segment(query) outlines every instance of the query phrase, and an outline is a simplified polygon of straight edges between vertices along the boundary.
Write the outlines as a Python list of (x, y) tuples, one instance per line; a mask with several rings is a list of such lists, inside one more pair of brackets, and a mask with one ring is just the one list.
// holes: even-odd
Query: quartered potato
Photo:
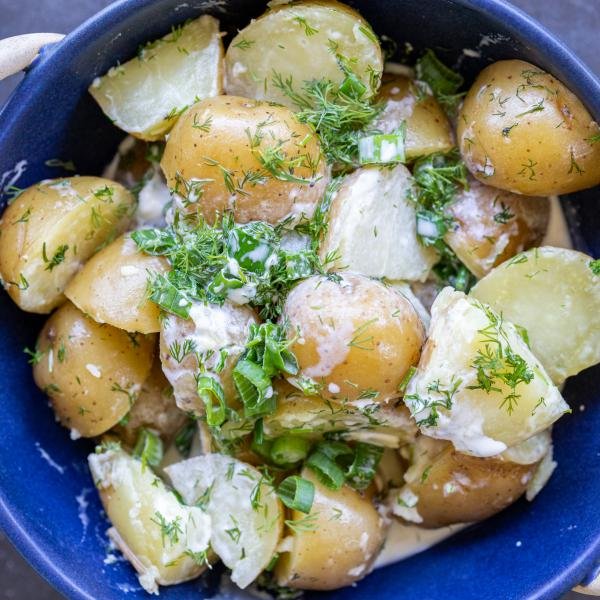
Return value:
[(69, 281), (91, 255), (126, 228), (135, 204), (135, 197), (121, 185), (107, 179), (96, 177), (74, 177), (43, 182), (26, 189), (3, 213), (0, 228), (0, 275), (7, 291), (18, 306), (27, 312), (47, 313), (64, 301), (63, 291)]
[(226, 401), (232, 405), (236, 405), (236, 393), (232, 375), (237, 360), (244, 350), (251, 323), (258, 322), (255, 313), (248, 307), (225, 302), (222, 306), (197, 302), (190, 308), (190, 318), (186, 320), (172, 315), (165, 316), (161, 323), (160, 346), (160, 356), (164, 372), (172, 386), (177, 405), (181, 410), (201, 416), (206, 413), (205, 407), (198, 394), (197, 388), (196, 375), (202, 373), (214, 378), (222, 386)]
[(160, 331), (159, 307), (148, 298), (148, 281), (155, 273), (163, 274), (169, 271), (169, 265), (163, 257), (153, 256), (139, 251), (135, 242), (126, 234), (119, 238), (103, 249), (88, 261), (80, 272), (76, 274), (65, 290), (66, 297), (81, 310), (99, 323), (105, 323), (132, 332), (151, 333)]
[(315, 205), (324, 193), (328, 180), (328, 171), (316, 133), (309, 126), (300, 123), (289, 109), (271, 104), (230, 96), (222, 96), (195, 104), (178, 122), (169, 137), (161, 164), (169, 186), (175, 193), (181, 209), (187, 213), (199, 213), (212, 224), (219, 214), (232, 210), (237, 223), (260, 220), (275, 224), (287, 216), (312, 216)]
[(218, 20), (208, 15), (204, 15), (197, 19), (173, 28), (171, 33), (160, 39), (139, 48), (138, 56), (125, 63), (114, 66), (103, 76), (94, 80), (89, 91), (105, 113), (116, 126), (139, 138), (146, 140), (161, 140), (188, 107), (198, 101), (222, 93), (222, 61), (223, 51)]
[(226, 94), (273, 101), (297, 110), (298, 106), (281, 88), (288, 82), (295, 92), (301, 92), (304, 82), (322, 78), (339, 85), (343, 82), (350, 69), (366, 88), (368, 97), (377, 91), (383, 67), (382, 53), (378, 40), (368, 23), (355, 11), (347, 6), (334, 1), (321, 0), (297, 2), (276, 6), (241, 30), (228, 47), (225, 58), (226, 68)]
[(423, 86), (407, 77), (401, 76), (395, 76), (392, 80), (386, 81), (382, 86), (379, 92), (378, 99), (383, 105), (383, 110), (373, 123), (373, 128), (387, 134), (393, 133), (403, 126), (403, 121), (406, 127), (405, 140), (405, 154), (408, 161), (437, 152), (449, 152), (455, 145), (451, 126), (445, 113), (437, 101)]
[(247, 587), (267, 567), (274, 555), (281, 536), (283, 521), (283, 509), (274, 489), (259, 471), (247, 464), (228, 456), (216, 454), (208, 454), (184, 461), (168, 467), (166, 471), (173, 485), (188, 505), (201, 505), (212, 520), (210, 546), (227, 567), (231, 569), (231, 579), (241, 588)]
[(335, 491), (324, 486), (310, 470), (304, 469), (300, 475), (315, 485), (315, 496), (309, 515), (294, 510), (287, 522), (289, 537), (284, 539), (280, 547), (282, 553), (275, 568), (275, 575), (279, 585), (300, 589), (319, 590), (330, 590), (349, 585), (367, 575), (384, 541), (384, 522), (370, 500), (347, 486)]
[(492, 268), (522, 251), (538, 245), (542, 240), (547, 229), (550, 216), (550, 203), (548, 198), (528, 197), (500, 190), (471, 179), (468, 188), (460, 191), (448, 211), (455, 221), (454, 226), (446, 235), (444, 239), (460, 260), (476, 277), (480, 278), (487, 274)]
[(400, 396), (398, 388), (409, 368), (417, 363), (424, 339), (423, 325), (413, 307), (407, 299), (381, 283), (360, 275), (344, 274), (337, 279), (317, 275), (305, 280), (292, 289), (286, 301), (282, 318), (288, 327), (288, 335), (292, 341), (290, 348), (297, 358), (300, 370), (298, 376), (287, 379), (299, 388), (316, 387), (322, 397), (340, 402), (353, 402), (357, 406), (381, 403)]
[(49, 318), (39, 336), (36, 347), (39, 356), (34, 364), (33, 373), (36, 384), (50, 397), (56, 415), (61, 424), (71, 429), (73, 437), (94, 437), (106, 431), (118, 423), (131, 409), (151, 369), (154, 352), (155, 337), (127, 333), (112, 326), (97, 324), (68, 301)]
[(407, 168), (401, 164), (391, 168), (365, 167), (357, 170), (345, 178), (340, 188), (336, 193), (330, 208), (328, 229), (320, 249), (321, 256), (332, 270), (347, 270), (375, 277), (384, 277), (391, 280), (425, 280), (438, 258), (436, 251), (420, 244), (417, 238), (415, 208), (407, 196), (412, 188), (412, 178)]
[(457, 450), (474, 456), (487, 457), (496, 455), (546, 429), (569, 409), (558, 390), (515, 326), (487, 305), (446, 287), (434, 301), (429, 337), (425, 345), (417, 371), (409, 382), (404, 400), (424, 435), (451, 441)]
[(466, 97), (459, 114), (457, 135), (462, 157), (472, 174), (484, 183), (512, 192), (536, 196), (570, 193), (597, 185), (600, 181), (600, 144), (593, 142), (600, 133), (600, 128), (578, 98), (553, 76), (534, 65), (520, 60), (506, 60), (495, 63), (482, 70)]
[(108, 535), (136, 570), (142, 587), (149, 593), (158, 594), (158, 585), (174, 585), (197, 577), (207, 568), (210, 555), (209, 542), (212, 533), (211, 518), (199, 507), (182, 505), (177, 498), (152, 471), (150, 467), (128, 455), (113, 442), (100, 447), (99, 452), (88, 457), (89, 466), (107, 515), (113, 526), (109, 531)]
[(505, 317), (526, 330), (529, 344), (534, 355), (539, 359), (554, 382), (558, 385), (568, 377), (600, 362), (600, 276), (592, 270), (592, 258), (574, 250), (548, 247), (541, 247), (519, 254), (496, 268), (478, 283), (470, 292), (473, 297), (488, 304)]

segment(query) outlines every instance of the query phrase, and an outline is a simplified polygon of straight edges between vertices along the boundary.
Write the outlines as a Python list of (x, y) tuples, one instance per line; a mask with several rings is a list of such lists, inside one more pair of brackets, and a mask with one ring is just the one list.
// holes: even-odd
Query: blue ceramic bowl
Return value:
[[(600, 370), (585, 371), (567, 385), (565, 393), (574, 410), (555, 427), (556, 456), (560, 467), (533, 504), (522, 501), (497, 516), (416, 557), (375, 572), (355, 587), (326, 594), (308, 594), (306, 598), (353, 599), (511, 599), (556, 598), (594, 572), (600, 556)], [(20, 312), (5, 294), (0, 294), (0, 379), (5, 382), (0, 389), (0, 525), (35, 568), (68, 598), (106, 600), (144, 597), (131, 568), (123, 561), (105, 565), (107, 525), (84, 460), (91, 447), (86, 441), (70, 442), (67, 431), (56, 424), (45, 398), (35, 387), (22, 347), (33, 344), (43, 319)], [(173, 24), (208, 11), (218, 16), (227, 30), (233, 31), (264, 10), (264, 0), (122, 0), (104, 10), (55, 46), (45, 49), (0, 115), (0, 174), (9, 172), (21, 161), (27, 161), (23, 175), (15, 183), (21, 187), (66, 173), (45, 164), (48, 159), (74, 160), (80, 174), (98, 174), (113, 155), (122, 134), (110, 125), (86, 91), (90, 82), (116, 62), (131, 57), (140, 43), (165, 34)], [(523, 13), (498, 0), (357, 0), (353, 2), (378, 32), (420, 50), (432, 46), (451, 64), (462, 56), (462, 70), (469, 81), (486, 64), (496, 59), (522, 58), (548, 69), (576, 93), (600, 121), (600, 83), (568, 49)], [(600, 255), (599, 212), (593, 191), (563, 199), (577, 247), (595, 256)], [(210, 583), (197, 581), (161, 591), (166, 599), (211, 598)], [(482, 58), (464, 57), (463, 48), (480, 49)]]

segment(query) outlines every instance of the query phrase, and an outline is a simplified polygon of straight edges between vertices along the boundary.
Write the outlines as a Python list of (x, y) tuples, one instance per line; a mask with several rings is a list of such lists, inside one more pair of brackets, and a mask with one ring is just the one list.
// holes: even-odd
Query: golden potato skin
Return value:
[(100, 323), (105, 323), (130, 332), (153, 333), (160, 331), (160, 308), (148, 298), (148, 279), (151, 273), (167, 273), (169, 269), (168, 262), (162, 257), (148, 255), (138, 250), (137, 246), (130, 236), (126, 234), (117, 239), (90, 259), (83, 268), (71, 281), (65, 291), (66, 297), (82, 311)]
[(108, 430), (128, 413), (151, 369), (154, 352), (155, 336), (132, 335), (108, 325), (101, 325), (86, 316), (68, 301), (48, 319), (38, 338), (37, 349), (43, 353), (42, 358), (32, 367), (35, 383), (50, 396), (57, 419), (64, 425), (84, 437), (96, 436)]
[(471, 173), (486, 184), (517, 193), (536, 196), (570, 193), (597, 185), (600, 181), (600, 144), (592, 144), (592, 137), (600, 134), (600, 128), (577, 97), (552, 75), (529, 63), (517, 59), (495, 62), (481, 72), (468, 93), (459, 114), (457, 136), (462, 156)]
[[(275, 568), (275, 575), (279, 584), (297, 589), (320, 590), (330, 590), (349, 585), (367, 574), (384, 541), (384, 528), (383, 521), (371, 501), (346, 485), (336, 492), (324, 486), (309, 469), (304, 469), (300, 475), (315, 484), (315, 495), (310, 514), (313, 518), (313, 525), (306, 531), (293, 531), (291, 551), (282, 554)], [(292, 511), (291, 520), (306, 519), (307, 515), (298, 511)]]
[(236, 221), (242, 223), (259, 220), (276, 223), (290, 214), (313, 214), (315, 204), (323, 195), (328, 179), (328, 171), (316, 133), (307, 126), (298, 122), (293, 112), (284, 107), (233, 96), (219, 96), (194, 104), (179, 120), (170, 134), (161, 164), (170, 188), (175, 190), (184, 209), (192, 213), (198, 212), (210, 223), (214, 222), (218, 214), (232, 209)]
[(86, 260), (109, 240), (121, 233), (127, 225), (135, 204), (135, 197), (118, 183), (99, 177), (72, 177), (39, 183), (25, 190), (4, 212), (0, 226), (0, 275), (10, 296), (21, 309), (31, 312), (48, 313), (64, 301), (63, 291), (68, 282)]
[(411, 160), (436, 152), (446, 152), (454, 148), (454, 136), (449, 122), (443, 110), (435, 98), (419, 89), (414, 81), (407, 77), (401, 76), (396, 76), (391, 80), (382, 85), (377, 99), (384, 104), (382, 112), (375, 122), (373, 127), (387, 133), (391, 133), (399, 128), (403, 120), (406, 122), (406, 132), (405, 147), (406, 159)]
[(447, 233), (445, 240), (459, 258), (476, 277), (481, 278), (494, 267), (522, 251), (538, 245), (542, 241), (548, 225), (550, 214), (550, 203), (548, 198), (531, 197), (510, 193), (484, 184), (470, 177), (468, 189), (462, 190), (447, 211), (455, 220), (455, 228)]
[(360, 275), (343, 273), (339, 275), (339, 282), (326, 277), (315, 276), (303, 281), (291, 291), (286, 301), (282, 319), (288, 326), (288, 335), (292, 341), (291, 348), (298, 360), (300, 371), (298, 377), (289, 380), (293, 384), (300, 378), (309, 378), (322, 386), (321, 394), (324, 398), (340, 401), (355, 401), (370, 398), (375, 402), (383, 402), (399, 396), (398, 387), (409, 367), (417, 363), (424, 340), (424, 328), (413, 307), (407, 299), (381, 283)]

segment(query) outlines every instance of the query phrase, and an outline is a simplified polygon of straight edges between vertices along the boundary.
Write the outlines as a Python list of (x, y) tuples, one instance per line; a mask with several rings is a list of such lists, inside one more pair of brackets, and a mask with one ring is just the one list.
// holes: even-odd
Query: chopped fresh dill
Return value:
[(429, 49), (425, 53), (417, 62), (415, 67), (417, 79), (426, 83), (429, 87), (435, 97), (445, 110), (452, 115), (456, 113), (458, 106), (465, 93), (458, 93), (464, 82), (463, 77), (442, 63), (433, 51)]
[(163, 515), (157, 510), (154, 517), (150, 520), (160, 528), (162, 546), (165, 547), (165, 540), (168, 540), (171, 545), (173, 545), (179, 542), (180, 536), (183, 532), (181, 525), (181, 517), (177, 516), (173, 521), (167, 521)]

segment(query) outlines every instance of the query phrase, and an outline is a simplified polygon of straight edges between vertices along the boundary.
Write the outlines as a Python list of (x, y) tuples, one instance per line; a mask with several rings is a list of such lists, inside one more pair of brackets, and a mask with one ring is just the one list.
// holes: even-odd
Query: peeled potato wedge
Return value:
[(277, 78), (284, 82), (290, 79), (295, 92), (302, 92), (303, 83), (322, 78), (340, 85), (346, 76), (345, 68), (349, 68), (366, 87), (366, 95), (371, 96), (377, 91), (383, 67), (382, 55), (378, 40), (368, 23), (354, 10), (338, 2), (313, 0), (275, 6), (238, 33), (226, 51), (226, 94), (278, 102), (296, 110), (298, 106), (274, 84)]
[(99, 323), (105, 323), (130, 332), (153, 333), (160, 331), (159, 307), (148, 299), (147, 288), (149, 277), (156, 273), (166, 273), (170, 269), (166, 259), (141, 252), (129, 235), (124, 235), (95, 255), (71, 281), (64, 292), (67, 298), (81, 310)]
[(63, 291), (70, 280), (90, 256), (111, 239), (123, 231), (129, 222), (135, 203), (135, 197), (121, 185), (107, 179), (96, 177), (74, 177), (44, 182), (33, 186), (24, 191), (4, 212), (0, 226), (0, 275), (8, 293), (19, 307), (28, 312), (47, 313), (64, 301)]
[(149, 141), (162, 139), (175, 123), (182, 112), (190, 105), (200, 100), (222, 93), (222, 61), (223, 51), (218, 20), (208, 15), (204, 15), (195, 20), (176, 27), (166, 36), (140, 48), (138, 56), (125, 63), (114, 66), (103, 76), (94, 80), (88, 91), (115, 125), (136, 137)]
[(471, 296), (487, 303), (513, 322), (525, 328), (532, 351), (539, 359), (554, 382), (558, 385), (568, 377), (600, 362), (600, 276), (592, 271), (592, 260), (589, 256), (573, 250), (549, 247), (541, 247), (519, 254), (496, 268), (479, 282), (471, 291)]

